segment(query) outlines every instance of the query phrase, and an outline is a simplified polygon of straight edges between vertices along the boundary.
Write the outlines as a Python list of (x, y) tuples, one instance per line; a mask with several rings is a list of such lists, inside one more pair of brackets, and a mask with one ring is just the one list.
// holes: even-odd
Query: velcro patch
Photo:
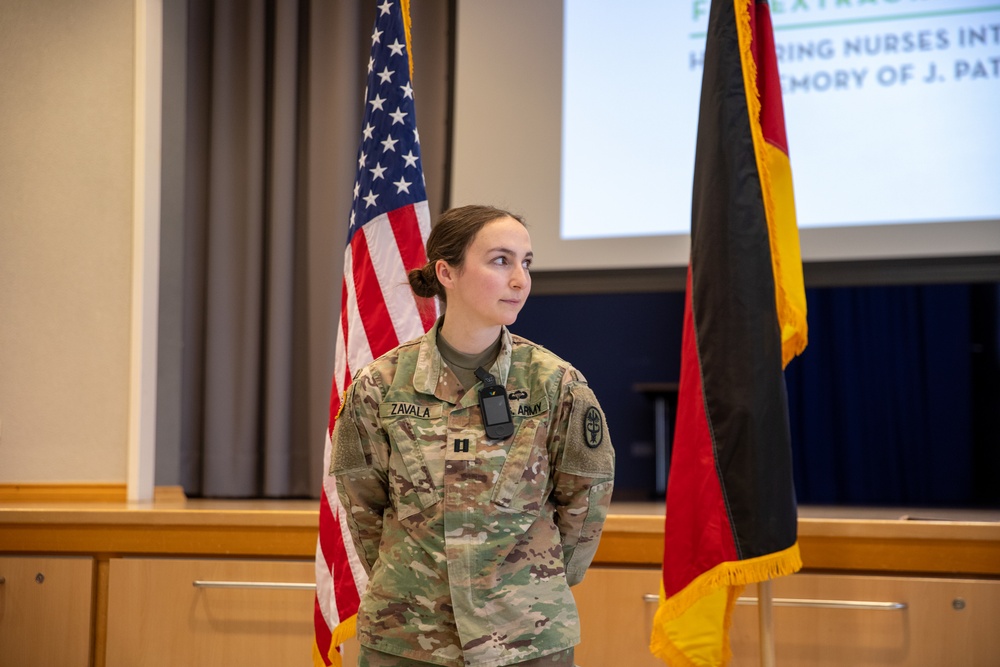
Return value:
[(481, 431), (478, 432), (474, 431), (449, 431), (448, 436), (447, 445), (445, 449), (445, 459), (448, 461), (476, 461), (477, 446), (479, 438), (483, 437)]
[(442, 408), (441, 404), (429, 406), (403, 402), (384, 402), (379, 405), (379, 418), (406, 417), (420, 419), (439, 419), (442, 415)]
[(570, 389), (572, 402), (567, 430), (567, 442), (562, 461), (561, 470), (575, 474), (601, 477), (614, 475), (614, 453), (607, 427), (606, 418), (592, 390), (587, 385), (579, 384)]
[(333, 475), (355, 470), (364, 469), (368, 466), (359, 431), (352, 412), (348, 409), (343, 411), (336, 423), (332, 437), (332, 448), (329, 474)]
[(508, 395), (508, 399), (515, 397), (510, 403), (511, 413), (513, 416), (526, 417), (534, 417), (546, 414), (549, 410), (549, 405), (547, 397), (543, 395), (536, 399), (530, 397), (523, 390), (512, 392)]

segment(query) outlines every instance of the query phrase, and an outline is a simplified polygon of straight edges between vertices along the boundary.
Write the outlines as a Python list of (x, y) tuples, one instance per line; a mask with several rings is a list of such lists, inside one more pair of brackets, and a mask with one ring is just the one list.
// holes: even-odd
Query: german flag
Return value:
[(793, 485), (784, 366), (806, 347), (806, 308), (791, 176), (769, 6), (765, 0), (713, 0), (709, 18), (696, 149), (690, 261), (688, 272), (677, 417), (667, 493), (662, 588), (651, 641), (651, 651), (674, 667), (726, 664), (730, 657), (728, 631), (733, 607), (744, 585), (796, 572), (802, 566), (797, 543), (797, 511)]

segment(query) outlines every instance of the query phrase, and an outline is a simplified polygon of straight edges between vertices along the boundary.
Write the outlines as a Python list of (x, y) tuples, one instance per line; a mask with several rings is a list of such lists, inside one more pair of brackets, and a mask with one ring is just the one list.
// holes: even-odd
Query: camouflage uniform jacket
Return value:
[(581, 373), (546, 349), (503, 330), (500, 355), (490, 371), (507, 390), (516, 431), (506, 440), (486, 439), (478, 402), (479, 383), (465, 392), (438, 352), (435, 327), (426, 336), (402, 345), (360, 371), (346, 393), (334, 432), (331, 466), (357, 551), (370, 577), (358, 612), (357, 633), (362, 644), (378, 651), (439, 665), (489, 667), (513, 664), (566, 649), (579, 643), (579, 619), (570, 586), (580, 582), (596, 551), (612, 493), (614, 454), (601, 408)]

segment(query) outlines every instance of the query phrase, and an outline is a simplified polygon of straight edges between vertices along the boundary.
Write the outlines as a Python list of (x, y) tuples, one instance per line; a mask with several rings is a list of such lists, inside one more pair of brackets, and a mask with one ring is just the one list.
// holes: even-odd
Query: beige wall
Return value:
[(0, 421), (0, 482), (124, 482), (126, 477), (131, 283), (134, 10), (132, 0), (0, 0)]

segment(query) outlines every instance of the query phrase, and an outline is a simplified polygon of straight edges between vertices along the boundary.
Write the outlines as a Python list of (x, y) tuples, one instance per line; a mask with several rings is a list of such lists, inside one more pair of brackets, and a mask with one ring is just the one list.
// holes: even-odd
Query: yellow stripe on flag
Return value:
[[(806, 303), (803, 274), (801, 268), (801, 255), (794, 201), (790, 161), (787, 153), (768, 143), (763, 151), (769, 177), (771, 197), (773, 204), (773, 214), (767, 217), (772, 246), (772, 263), (775, 271), (776, 303), (781, 330), (783, 367), (806, 348), (807, 340)], [(776, 262), (774, 256), (780, 258)]]
[(721, 587), (700, 598), (678, 617), (658, 625), (662, 633), (662, 641), (655, 641), (651, 647), (652, 652), (665, 660), (673, 667), (706, 667), (725, 664), (729, 659), (727, 642), (723, 641), (729, 627), (728, 601), (732, 591), (739, 595), (740, 587), (729, 588)]
[(749, 118), (770, 240), (771, 256), (774, 278), (777, 315), (781, 332), (783, 367), (804, 350), (807, 342), (806, 303), (790, 164), (788, 156), (780, 149), (766, 142), (760, 122), (761, 108), (760, 94), (757, 84), (757, 67), (752, 51), (752, 38), (750, 10), (752, 4), (743, 0), (734, 0), (736, 24), (739, 42)]

